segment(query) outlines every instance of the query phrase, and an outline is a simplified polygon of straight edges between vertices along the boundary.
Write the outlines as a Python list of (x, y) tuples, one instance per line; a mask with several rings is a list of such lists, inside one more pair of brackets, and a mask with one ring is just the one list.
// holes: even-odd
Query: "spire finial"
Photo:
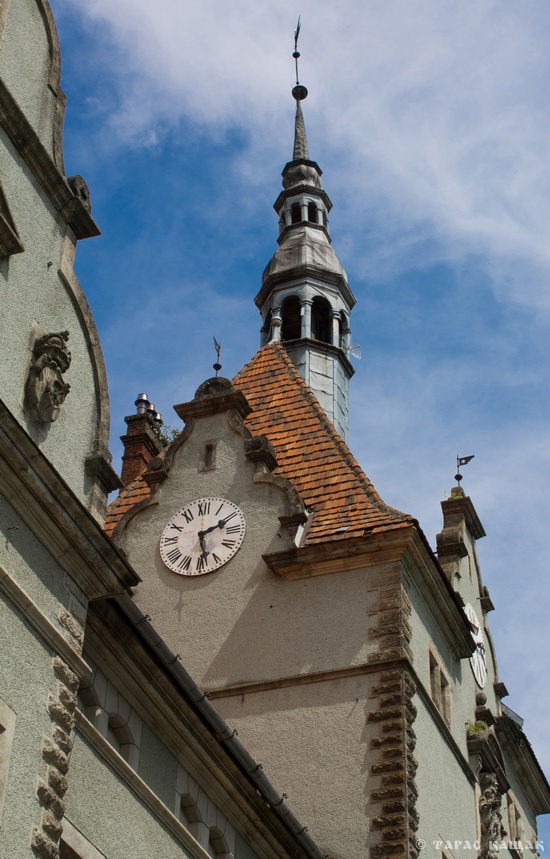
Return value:
[(223, 369), (220, 362), (221, 344), (217, 341), (215, 337), (213, 337), (214, 344), (216, 352), (217, 358), (216, 362), (213, 364), (213, 368), (215, 371), (217, 378), (219, 370)]
[(292, 91), (292, 95), (296, 100), (298, 102), (306, 98), (308, 94), (307, 88), (299, 83), (298, 66), (298, 60), (300, 56), (300, 53), (297, 48), (301, 25), (301, 19), (299, 16), (296, 28), (294, 32), (294, 51), (292, 56), (295, 60), (296, 79), (296, 83)]

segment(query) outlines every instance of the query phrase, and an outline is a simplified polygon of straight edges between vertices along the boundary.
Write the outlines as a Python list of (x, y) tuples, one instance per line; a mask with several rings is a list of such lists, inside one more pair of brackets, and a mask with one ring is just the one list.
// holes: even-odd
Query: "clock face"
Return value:
[(236, 504), (223, 498), (209, 497), (192, 501), (174, 515), (164, 529), (160, 542), (160, 554), (165, 565), (175, 574), (192, 576), (212, 572), (226, 563), (236, 554), (244, 539), (246, 527), (244, 514)]
[(486, 653), (481, 624), (474, 609), (471, 604), (467, 604), (464, 609), (467, 618), (470, 626), (471, 632), (476, 648), (475, 652), (470, 656), (470, 664), (477, 683), (482, 689), (485, 685), (487, 676)]

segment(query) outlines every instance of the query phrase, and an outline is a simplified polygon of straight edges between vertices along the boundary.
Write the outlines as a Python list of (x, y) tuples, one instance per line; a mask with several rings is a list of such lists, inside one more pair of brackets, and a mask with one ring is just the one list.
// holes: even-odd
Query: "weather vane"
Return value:
[(300, 56), (300, 53), (297, 48), (301, 25), (301, 19), (299, 16), (296, 28), (294, 32), (294, 51), (292, 56), (295, 60), (296, 83), (292, 91), (293, 96), (298, 102), (306, 98), (308, 94), (307, 88), (299, 83), (298, 64), (298, 60)]
[(216, 362), (212, 366), (216, 373), (216, 377), (218, 376), (218, 372), (223, 368), (220, 362), (221, 344), (217, 341), (215, 337), (213, 337), (214, 344), (216, 352), (217, 358)]
[(301, 26), (301, 17), (299, 16), (296, 28), (294, 32), (294, 49), (293, 58), (295, 59), (296, 77), (296, 85), (300, 84), (299, 83), (298, 70), (298, 61), (300, 54), (297, 48), (298, 44), (298, 40)]
[(457, 463), (457, 474), (455, 475), (455, 479), (457, 482), (457, 484), (460, 488), (460, 483), (463, 477), (460, 472), (460, 467), (464, 466), (470, 462), (474, 457), (476, 455), (471, 455), (463, 457), (459, 457), (458, 454), (456, 459)]

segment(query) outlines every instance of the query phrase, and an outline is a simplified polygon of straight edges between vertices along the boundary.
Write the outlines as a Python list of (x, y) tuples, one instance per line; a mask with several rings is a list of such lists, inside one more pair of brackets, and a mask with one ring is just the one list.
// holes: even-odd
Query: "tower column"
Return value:
[(341, 316), (339, 311), (335, 311), (333, 310), (331, 314), (332, 320), (332, 341), (333, 345), (341, 347), (340, 338), (340, 324)]
[(274, 307), (272, 313), (271, 324), (272, 334), (271, 338), (272, 342), (280, 342), (281, 338), (281, 330), (282, 322), (281, 307)]
[(311, 337), (311, 315), (312, 299), (303, 299), (300, 301), (301, 311), (301, 338)]

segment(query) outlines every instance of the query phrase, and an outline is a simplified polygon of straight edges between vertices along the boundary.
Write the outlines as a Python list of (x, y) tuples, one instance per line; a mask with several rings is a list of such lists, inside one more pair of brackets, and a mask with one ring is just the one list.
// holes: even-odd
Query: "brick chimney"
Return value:
[(146, 394), (140, 393), (135, 403), (137, 410), (136, 414), (125, 417), (128, 428), (127, 434), (121, 437), (124, 447), (124, 453), (122, 459), (122, 470), (121, 479), (125, 487), (137, 478), (145, 469), (150, 460), (157, 456), (164, 446), (159, 433), (159, 428), (162, 424), (162, 417), (156, 410), (154, 404), (150, 403)]

